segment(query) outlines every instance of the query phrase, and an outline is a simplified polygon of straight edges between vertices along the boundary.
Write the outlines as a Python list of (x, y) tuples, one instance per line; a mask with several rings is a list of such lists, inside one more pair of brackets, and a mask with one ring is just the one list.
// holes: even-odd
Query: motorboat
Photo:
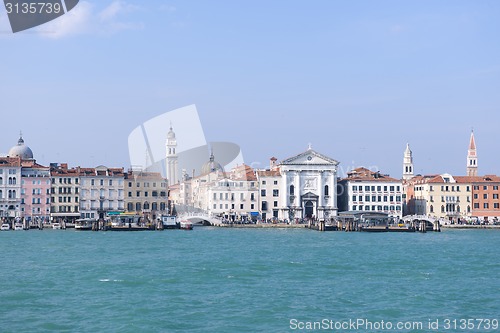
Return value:
[(93, 223), (97, 221), (98, 220), (87, 218), (85, 219), (79, 219), (75, 221), (75, 230), (80, 230), (78, 231), (87, 230), (92, 230)]
[(5, 231), (11, 230), (10, 229), (10, 224), (7, 223), (3, 223), (0, 228), (0, 230)]
[(193, 224), (191, 222), (187, 221), (181, 221), (180, 224), (180, 229), (187, 230), (192, 230), (193, 228)]
[(52, 225), (52, 229), (59, 229), (57, 230), (61, 229), (61, 224), (56, 222), (57, 223), (53, 223)]
[(14, 230), (23, 230), (23, 225), (20, 223), (16, 223), (14, 226)]

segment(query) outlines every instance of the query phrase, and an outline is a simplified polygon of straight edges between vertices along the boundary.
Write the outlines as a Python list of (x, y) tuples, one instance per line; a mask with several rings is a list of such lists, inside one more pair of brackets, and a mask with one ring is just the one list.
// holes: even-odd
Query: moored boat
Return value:
[(187, 230), (192, 230), (193, 228), (193, 224), (191, 222), (187, 221), (181, 221), (180, 224), (180, 229)]
[(3, 223), (0, 228), (0, 230), (5, 231), (11, 230), (10, 229), (10, 224), (7, 223)]

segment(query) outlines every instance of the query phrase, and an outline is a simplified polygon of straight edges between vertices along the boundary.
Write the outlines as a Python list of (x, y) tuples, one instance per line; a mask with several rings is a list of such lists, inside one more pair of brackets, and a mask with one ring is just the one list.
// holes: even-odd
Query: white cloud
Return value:
[(161, 5), (160, 5), (159, 9), (162, 11), (172, 12), (176, 11), (176, 7), (172, 5), (167, 4), (163, 4)]
[(44, 36), (50, 38), (60, 38), (72, 35), (87, 33), (91, 30), (89, 23), (92, 19), (93, 9), (90, 3), (83, 1), (78, 4), (75, 8), (64, 15), (39, 27), (38, 32)]
[(112, 3), (99, 13), (99, 15), (100, 19), (104, 21), (108, 21), (113, 19), (120, 14), (125, 13), (127, 13), (135, 11), (139, 9), (139, 7), (131, 4), (128, 4), (120, 0), (116, 0), (112, 2)]
[(134, 22), (124, 22), (119, 19), (120, 14), (129, 13), (137, 10), (140, 8), (120, 0), (115, 0), (101, 11), (97, 11), (93, 5), (86, 1), (81, 1), (75, 8), (64, 15), (38, 28), (38, 32), (41, 36), (55, 39), (82, 34), (111, 34), (126, 30), (137, 30), (145, 28), (142, 23)]

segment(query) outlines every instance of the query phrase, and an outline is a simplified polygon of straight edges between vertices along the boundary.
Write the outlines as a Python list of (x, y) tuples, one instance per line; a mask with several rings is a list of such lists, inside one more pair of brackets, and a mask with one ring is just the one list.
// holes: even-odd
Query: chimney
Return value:
[(68, 164), (66, 163), (61, 163), (61, 169), (63, 170), (67, 170), (68, 168)]
[(271, 157), (270, 162), (270, 170), (272, 171), (276, 169), (277, 165), (277, 158), (275, 157)]

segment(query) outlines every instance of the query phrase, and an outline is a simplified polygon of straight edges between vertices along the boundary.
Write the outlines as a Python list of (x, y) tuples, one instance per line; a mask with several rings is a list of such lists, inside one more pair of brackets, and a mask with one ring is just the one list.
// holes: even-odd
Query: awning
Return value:
[(250, 212), (251, 216), (259, 216), (259, 212)]

